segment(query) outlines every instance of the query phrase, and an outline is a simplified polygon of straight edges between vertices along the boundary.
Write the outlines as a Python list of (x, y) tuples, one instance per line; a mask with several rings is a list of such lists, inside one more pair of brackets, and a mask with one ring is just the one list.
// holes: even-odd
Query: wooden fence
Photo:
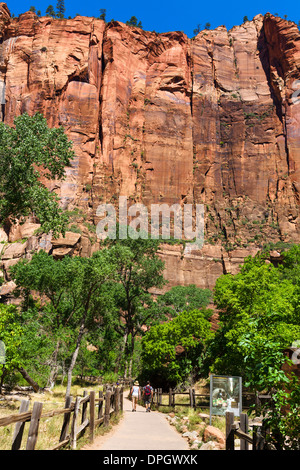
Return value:
[[(24, 431), (25, 423), (29, 422), (28, 436), (25, 450), (34, 450), (36, 446), (38, 435), (40, 420), (63, 414), (64, 418), (58, 444), (48, 450), (57, 450), (69, 444), (71, 449), (75, 450), (77, 446), (77, 441), (79, 436), (88, 429), (90, 442), (94, 440), (94, 434), (96, 427), (101, 425), (108, 426), (111, 416), (123, 410), (123, 388), (115, 387), (107, 387), (105, 394), (100, 390), (97, 398), (94, 391), (84, 392), (82, 397), (77, 396), (74, 401), (72, 396), (66, 397), (65, 408), (49, 411), (43, 413), (43, 403), (39, 402), (34, 402), (32, 411), (28, 411), (29, 407), (29, 400), (22, 400), (20, 405), (19, 414), (6, 417), (0, 419), (0, 427), (16, 423), (12, 441), (12, 450), (19, 450), (21, 446)], [(78, 422), (81, 415), (81, 423)]]
[[(190, 388), (187, 392), (177, 392), (170, 388), (168, 393), (163, 393), (161, 388), (159, 388), (154, 390), (153, 399), (153, 404), (157, 405), (157, 407), (164, 406), (168, 406), (172, 407), (179, 406), (186, 406), (194, 408), (202, 406), (209, 406), (209, 395), (201, 394), (196, 394), (194, 389)], [(176, 400), (176, 396), (180, 396), (188, 396), (188, 401), (180, 402)], [(162, 396), (168, 397), (167, 403), (163, 403)], [(199, 401), (197, 403), (197, 397), (201, 397)]]
[[(240, 438), (240, 450), (250, 450), (250, 446), (252, 450), (261, 450), (266, 449), (266, 442), (264, 436), (265, 431), (261, 422), (254, 422), (250, 423), (248, 420), (248, 415), (245, 413), (241, 413), (240, 420), (239, 422), (234, 422), (234, 413), (226, 411), (226, 450), (235, 450), (235, 438)], [(252, 438), (249, 432), (249, 427), (252, 428)]]
[[(194, 388), (190, 388), (185, 392), (179, 392), (174, 390), (170, 388), (168, 392), (163, 392), (161, 388), (154, 389), (153, 399), (153, 403), (159, 408), (161, 406), (167, 406), (171, 407), (180, 406), (184, 407), (185, 406), (190, 407), (195, 409), (198, 407), (202, 408), (204, 407), (209, 408), (210, 404), (210, 394), (208, 393), (204, 394), (196, 393)], [(250, 405), (254, 405), (257, 410), (261, 407), (261, 401), (265, 399), (270, 399), (270, 395), (260, 395), (253, 393), (247, 392), (243, 392), (243, 409), (248, 409)], [(180, 396), (188, 397), (188, 400), (180, 401)], [(163, 401), (163, 397), (165, 397), (164, 404)]]

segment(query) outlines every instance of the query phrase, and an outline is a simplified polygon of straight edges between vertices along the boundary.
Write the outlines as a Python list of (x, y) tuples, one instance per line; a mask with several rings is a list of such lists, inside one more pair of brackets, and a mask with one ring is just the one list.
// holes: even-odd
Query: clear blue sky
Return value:
[[(201, 23), (201, 30), (208, 21), (211, 25), (211, 30), (223, 24), (229, 29), (236, 25), (242, 24), (245, 15), (250, 20), (259, 13), (264, 14), (268, 12), (273, 14), (277, 13), (282, 17), (287, 14), (288, 19), (297, 23), (300, 21), (300, 0), (255, 0), (249, 3), (234, 0), (234, 1), (207, 0), (202, 2), (195, 0), (186, 1), (176, 0), (166, 2), (154, 0), (148, 2), (133, 0), (124, 1), (116, 0), (114, 2), (105, 0), (96, 1), (90, 0), (83, 1), (75, 0), (65, 0), (65, 17), (73, 17), (78, 13), (84, 16), (93, 16), (100, 17), (99, 8), (105, 8), (107, 22), (112, 19), (125, 22), (133, 15), (141, 21), (144, 30), (163, 32), (182, 30), (190, 37), (193, 36), (193, 30)], [(7, 0), (7, 5), (11, 12), (17, 16), (33, 6), (44, 15), (47, 7), (52, 4), (55, 10), (57, 0)]]

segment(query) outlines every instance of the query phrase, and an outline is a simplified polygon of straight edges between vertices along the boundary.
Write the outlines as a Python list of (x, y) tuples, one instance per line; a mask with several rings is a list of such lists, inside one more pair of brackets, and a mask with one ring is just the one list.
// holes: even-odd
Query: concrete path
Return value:
[(132, 408), (131, 401), (124, 397), (123, 410), (123, 417), (120, 423), (106, 436), (96, 438), (93, 444), (85, 447), (85, 450), (190, 450), (187, 441), (178, 433), (174, 427), (169, 424), (164, 414), (156, 411), (146, 412), (144, 407), (137, 405), (137, 412), (132, 412)]

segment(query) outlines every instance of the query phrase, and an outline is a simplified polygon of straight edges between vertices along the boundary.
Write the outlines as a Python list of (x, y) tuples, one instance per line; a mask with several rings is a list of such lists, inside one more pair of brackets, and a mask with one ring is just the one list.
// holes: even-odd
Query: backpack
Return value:
[(150, 396), (151, 394), (151, 388), (148, 384), (147, 386), (145, 386), (144, 390), (145, 396)]

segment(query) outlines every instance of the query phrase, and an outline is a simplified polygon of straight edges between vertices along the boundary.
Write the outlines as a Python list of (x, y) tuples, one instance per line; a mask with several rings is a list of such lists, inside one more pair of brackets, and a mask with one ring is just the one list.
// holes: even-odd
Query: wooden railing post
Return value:
[(103, 416), (103, 392), (101, 391), (99, 391), (99, 397), (98, 414), (98, 419), (101, 419)]
[(76, 397), (74, 410), (73, 415), (72, 425), (71, 430), (70, 441), (72, 450), (76, 450), (77, 440), (77, 418), (79, 410), (80, 401), (80, 397)]
[(234, 417), (234, 413), (232, 412), (226, 411), (225, 417), (226, 421), (226, 450), (234, 450), (234, 434), (233, 429)]
[(171, 408), (172, 404), (172, 388), (169, 388), (169, 405)]
[[(71, 412), (67, 412), (69, 413), (65, 413), (64, 416), (62, 428), (60, 437), (59, 442), (66, 440), (68, 434), (68, 430), (71, 416)], [(67, 396), (65, 402), (65, 409), (67, 409), (71, 407), (72, 400), (72, 396)]]
[[(13, 436), (12, 445), (12, 450), (19, 450), (21, 446), (22, 439), (24, 430), (25, 422), (18, 422), (16, 424)], [(22, 400), (20, 406), (19, 410), (19, 414), (26, 412), (29, 408), (29, 400)]]
[[(87, 410), (87, 402), (85, 402), (87, 401), (83, 402), (82, 407), (82, 414), (81, 423), (82, 423), (86, 420)], [(86, 397), (88, 394), (89, 393), (85, 390), (83, 393), (83, 397)]]
[(90, 441), (91, 443), (94, 439), (95, 420), (95, 391), (91, 391), (90, 394), (90, 420), (89, 424), (90, 434)]
[(120, 405), (120, 390), (118, 386), (115, 390), (115, 412), (118, 413), (119, 413)]
[(123, 386), (122, 386), (120, 394), (120, 410), (123, 411), (123, 395), (124, 391)]
[(189, 395), (190, 403), (190, 407), (193, 408), (193, 397), (192, 390), (193, 389), (189, 388)]
[(109, 390), (107, 390), (105, 396), (105, 404), (104, 421), (104, 426), (108, 426), (109, 425), (110, 415), (110, 411), (111, 395), (111, 391)]
[[(240, 428), (244, 433), (248, 434), (248, 415), (245, 413), (241, 413), (240, 420)], [(240, 439), (240, 450), (249, 450), (249, 447), (248, 442), (244, 439)]]
[(42, 411), (43, 403), (37, 402), (35, 402), (33, 406), (32, 414), (30, 424), (27, 441), (26, 450), (35, 450), (36, 440), (37, 442), (39, 424)]

